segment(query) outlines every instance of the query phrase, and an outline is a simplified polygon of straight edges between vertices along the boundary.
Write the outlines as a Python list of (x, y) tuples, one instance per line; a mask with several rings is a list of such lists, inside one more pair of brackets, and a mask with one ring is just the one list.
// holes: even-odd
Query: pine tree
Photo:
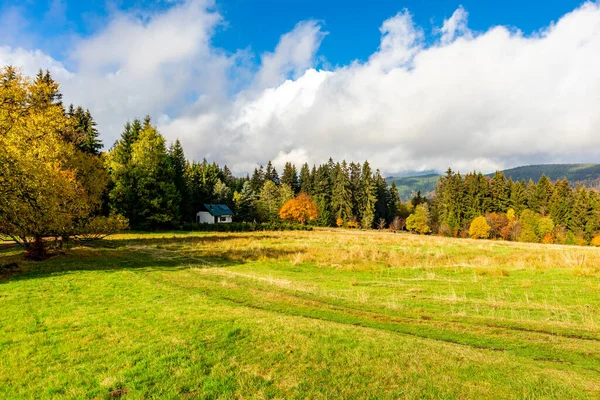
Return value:
[(227, 165), (224, 165), (222, 169), (222, 174), (223, 182), (229, 187), (230, 187), (234, 186), (235, 182), (234, 183), (235, 180), (232, 173)]
[(374, 180), (376, 188), (375, 219), (375, 221), (379, 221), (382, 219), (390, 223), (392, 218), (390, 214), (390, 210), (388, 209), (389, 203), (388, 195), (389, 195), (387, 182), (385, 180), (381, 175), (380, 171), (376, 169), (376, 172), (374, 176)]
[(281, 183), (289, 185), (295, 193), (298, 193), (299, 189), (298, 176), (296, 168), (292, 163), (286, 161), (281, 178)]
[(233, 199), (235, 210), (235, 215), (236, 219), (240, 221), (249, 222), (254, 221), (257, 217), (256, 211), (256, 207), (257, 195), (253, 190), (250, 181), (246, 181), (243, 185), (242, 190), (238, 193), (239, 192), (234, 193)]
[(168, 151), (168, 159), (173, 175), (173, 181), (179, 195), (180, 201), (178, 205), (178, 215), (180, 220), (192, 221), (195, 213), (190, 207), (189, 200), (189, 195), (186, 177), (186, 173), (187, 163), (184, 152), (179, 139), (177, 139), (174, 144), (171, 144)]
[(99, 137), (99, 133), (96, 127), (97, 125), (88, 109), (84, 111), (82, 107), (78, 107), (75, 109), (71, 103), (68, 110), (67, 115), (72, 120), (75, 136), (77, 137), (76, 144), (79, 149), (88, 154), (99, 155), (103, 145)]
[(567, 180), (564, 179), (555, 183), (553, 193), (549, 202), (549, 213), (554, 222), (559, 225), (567, 226), (570, 224), (571, 214), (571, 210), (573, 206), (573, 194), (571, 189)]
[(505, 213), (510, 207), (510, 194), (511, 184), (506, 178), (502, 172), (497, 171), (492, 179), (491, 183), (492, 203), (492, 211), (495, 212)]
[(278, 185), (280, 184), (280, 180), (277, 171), (270, 161), (269, 161), (266, 167), (265, 174), (265, 180), (269, 180)]
[(251, 178), (250, 180), (250, 184), (252, 189), (255, 193), (258, 193), (262, 188), (264, 184), (265, 180), (265, 175), (262, 164), (259, 168), (255, 168)]
[(512, 182), (511, 187), (510, 207), (514, 210), (517, 215), (520, 215), (523, 210), (527, 208), (527, 200), (526, 185), (524, 181), (518, 182)]
[(314, 173), (313, 184), (313, 199), (316, 203), (318, 208), (318, 218), (317, 223), (321, 226), (331, 226), (333, 223), (333, 214), (331, 210), (331, 186), (329, 170), (327, 164), (323, 164), (318, 167)]
[(335, 178), (331, 202), (332, 210), (336, 219), (340, 219), (345, 222), (349, 221), (352, 216), (352, 194), (350, 188), (350, 183), (348, 173), (348, 166), (344, 160), (341, 165), (338, 163), (335, 168)]
[(579, 185), (575, 190), (570, 225), (569, 227), (575, 234), (584, 236), (588, 240), (590, 240), (593, 233), (594, 222), (592, 221), (594, 214), (589, 194), (585, 187)]
[(375, 215), (375, 206), (377, 199), (376, 195), (377, 193), (377, 187), (372, 174), (368, 161), (365, 161), (362, 167), (360, 181), (359, 200), (359, 204), (361, 219), (361, 226), (365, 229), (371, 229), (373, 224)]
[(361, 187), (361, 167), (360, 163), (351, 162), (349, 165), (349, 171), (350, 187), (352, 195), (352, 211), (353, 215), (360, 221), (362, 215), (361, 214), (360, 199), (361, 195), (360, 191)]
[(549, 179), (546, 175), (542, 175), (535, 188), (530, 206), (530, 209), (543, 215), (546, 215), (548, 211), (549, 200), (552, 195), (553, 189), (552, 184)]
[(312, 188), (312, 182), (310, 169), (308, 164), (304, 163), (301, 168), (299, 178), (299, 191), (311, 195), (313, 191)]
[(174, 175), (165, 144), (165, 140), (148, 119), (145, 127), (138, 133), (133, 131), (132, 127), (127, 126), (122, 136), (109, 155), (109, 168), (114, 185), (109, 195), (112, 209), (121, 213), (129, 219), (132, 226), (138, 228), (153, 228), (166, 226), (178, 220), (180, 196), (174, 182)]
[(391, 222), (396, 216), (400, 216), (402, 206), (402, 202), (400, 198), (399, 192), (396, 185), (393, 180), (388, 190), (388, 196), (387, 194), (388, 203), (387, 207), (389, 211), (391, 220), (387, 222)]

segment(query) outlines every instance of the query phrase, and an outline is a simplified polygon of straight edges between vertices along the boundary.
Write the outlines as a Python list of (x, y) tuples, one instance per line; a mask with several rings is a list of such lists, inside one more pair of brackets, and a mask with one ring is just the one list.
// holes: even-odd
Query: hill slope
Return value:
[[(527, 181), (531, 179), (536, 183), (543, 173), (553, 181), (565, 178), (574, 184), (578, 182), (588, 185), (600, 179), (600, 164), (543, 164), (541, 165), (534, 165), (517, 167), (503, 171), (507, 177), (516, 180), (523, 180)], [(494, 174), (488, 174), (491, 176)]]
[[(530, 179), (537, 183), (543, 173), (553, 181), (565, 178), (574, 186), (579, 183), (591, 188), (600, 188), (600, 164), (541, 164), (535, 165), (524, 166), (508, 169), (503, 171), (507, 178), (511, 178), (515, 181), (525, 180), (527, 183)], [(434, 191), (437, 181), (441, 175), (437, 174), (430, 174), (426, 175), (405, 177), (389, 177), (385, 179), (390, 184), (394, 181), (399, 190), (400, 196), (404, 201), (409, 200), (418, 190), (424, 195), (430, 196)], [(493, 176), (495, 173), (491, 173), (487, 176)]]

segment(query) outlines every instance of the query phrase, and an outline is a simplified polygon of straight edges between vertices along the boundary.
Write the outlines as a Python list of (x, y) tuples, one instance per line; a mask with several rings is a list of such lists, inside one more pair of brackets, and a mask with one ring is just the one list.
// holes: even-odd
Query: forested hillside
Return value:
[[(596, 188), (600, 186), (600, 164), (542, 164), (540, 165), (534, 165), (517, 167), (503, 171), (506, 177), (516, 181), (524, 180), (527, 181), (532, 180), (537, 182), (543, 174), (553, 181), (567, 179), (573, 187), (578, 183), (590, 187)], [(493, 176), (492, 173), (487, 176)]]
[[(522, 166), (501, 171), (508, 178), (514, 181), (529, 180), (536, 182), (544, 175), (552, 181), (567, 179), (573, 188), (579, 184), (584, 185), (589, 188), (600, 188), (600, 164), (541, 164), (537, 165)], [(387, 177), (386, 180), (390, 185), (393, 181), (398, 188), (401, 200), (409, 200), (419, 191), (427, 197), (431, 197), (435, 189), (437, 182), (441, 175), (433, 173), (433, 174), (398, 177)], [(495, 173), (491, 173), (486, 176), (493, 177)]]

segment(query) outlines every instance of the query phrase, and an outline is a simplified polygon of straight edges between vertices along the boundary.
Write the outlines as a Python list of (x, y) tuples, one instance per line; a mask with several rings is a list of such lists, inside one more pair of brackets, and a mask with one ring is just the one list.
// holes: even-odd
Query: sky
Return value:
[(47, 68), (60, 83), (65, 102), (88, 107), (97, 121), (105, 145), (108, 149), (119, 136), (125, 122), (149, 114), (169, 143), (180, 138), (189, 159), (206, 159), (227, 165), (237, 174), (245, 173), (272, 159), (279, 168), (286, 162), (319, 164), (328, 158), (367, 161), (386, 174), (430, 170), (492, 171), (527, 164), (565, 162), (599, 162), (600, 151), (600, 3), (563, 0), (529, 1), (370, 0), (232, 0), (138, 1), (0, 0), (0, 65), (14, 64), (30, 75)]

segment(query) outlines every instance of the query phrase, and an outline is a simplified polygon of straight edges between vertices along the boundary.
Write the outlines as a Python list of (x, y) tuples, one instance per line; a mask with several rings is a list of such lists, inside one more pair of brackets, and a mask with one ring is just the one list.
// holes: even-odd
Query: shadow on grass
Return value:
[[(211, 243), (218, 243), (240, 238), (250, 238), (243, 235), (208, 235), (195, 237), (157, 237), (107, 240), (95, 242), (87, 246), (76, 247), (65, 253), (54, 256), (44, 261), (36, 262), (26, 260), (22, 254), (0, 252), (0, 265), (17, 262), (19, 270), (9, 276), (0, 277), (0, 284), (18, 280), (35, 279), (80, 271), (102, 271), (111, 272), (123, 270), (152, 271), (174, 271), (192, 268), (224, 268), (258, 260), (274, 260), (287, 259), (298, 251), (286, 250), (265, 246), (258, 248), (237, 248), (206, 250), (195, 249), (194, 244)], [(277, 238), (271, 235), (250, 236), (251, 240), (261, 240)]]
[(257, 235), (231, 234), (209, 234), (197, 236), (180, 236), (174, 235), (169, 238), (167, 232), (164, 237), (133, 238), (121, 239), (108, 239), (90, 243), (89, 247), (98, 248), (116, 248), (135, 245), (157, 246), (180, 245), (191, 245), (201, 243), (215, 243), (224, 242), (237, 239), (249, 239), (259, 241), (270, 239), (277, 239), (278, 236), (266, 234)]

